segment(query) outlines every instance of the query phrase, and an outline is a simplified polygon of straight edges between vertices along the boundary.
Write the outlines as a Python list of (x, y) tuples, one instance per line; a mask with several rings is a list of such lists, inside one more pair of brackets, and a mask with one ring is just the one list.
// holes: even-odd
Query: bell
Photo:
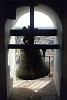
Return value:
[(40, 50), (32, 47), (31, 48), (21, 49), (20, 52), (20, 62), (19, 66), (16, 71), (16, 76), (21, 79), (27, 80), (31, 80), (40, 78), (44, 77), (49, 74), (50, 70), (49, 68), (45, 63), (41, 56)]

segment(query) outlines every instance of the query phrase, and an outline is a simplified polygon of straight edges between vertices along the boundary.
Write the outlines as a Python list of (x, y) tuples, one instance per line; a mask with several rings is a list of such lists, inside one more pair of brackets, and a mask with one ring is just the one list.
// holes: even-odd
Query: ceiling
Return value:
[(63, 14), (67, 15), (65, 11), (67, 11), (67, 7), (66, 3), (67, 5), (66, 0), (0, 0), (0, 7), (3, 13), (4, 10), (6, 17), (7, 15), (7, 18), (15, 19), (16, 15), (16, 8), (20, 6), (25, 6), (29, 5), (34, 2), (36, 4), (43, 4), (48, 6), (52, 8), (59, 16), (59, 17), (63, 17), (65, 15)]

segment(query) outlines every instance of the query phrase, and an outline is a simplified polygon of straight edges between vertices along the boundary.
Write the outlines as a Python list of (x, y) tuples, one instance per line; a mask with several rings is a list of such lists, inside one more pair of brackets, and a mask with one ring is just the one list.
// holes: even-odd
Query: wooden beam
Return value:
[(19, 44), (8, 44), (8, 49), (18, 49), (31, 48), (29, 47), (33, 48), (32, 47), (39, 49), (59, 49), (59, 44), (54, 44), (50, 45), (46, 44), (45, 45), (41, 44), (42, 45), (39, 44), (31, 46), (29, 45), (27, 45), (23, 44), (25, 45)]
[(32, 29), (34, 30), (29, 29), (25, 29), (19, 30), (21, 29), (16, 29), (14, 30), (10, 30), (10, 35), (13, 36), (22, 36), (26, 35), (30, 36), (28, 35), (39, 36), (57, 36), (57, 29)]
[(32, 2), (30, 6), (30, 29), (34, 29), (34, 3)]
[[(32, 2), (30, 6), (30, 29), (33, 30), (34, 28), (34, 2)], [(30, 32), (32, 37), (31, 36), (32, 40), (32, 44), (34, 45), (34, 37), (33, 34), (32, 36), (33, 32)]]

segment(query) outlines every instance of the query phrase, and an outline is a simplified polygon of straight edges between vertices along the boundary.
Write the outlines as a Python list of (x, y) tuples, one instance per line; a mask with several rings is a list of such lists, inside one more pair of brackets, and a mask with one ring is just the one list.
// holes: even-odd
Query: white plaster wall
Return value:
[(14, 76), (15, 62), (15, 50), (11, 50), (13, 49), (9, 50), (8, 49), (8, 44), (11, 43), (15, 43), (15, 37), (11, 37), (11, 39), (9, 33), (11, 28), (13, 28), (13, 21), (12, 21), (8, 19), (5, 24), (5, 42), (6, 56), (6, 69), (7, 73), (6, 71), (7, 75), (7, 97), (9, 97), (13, 87), (13, 78), (15, 75)]
[[(14, 80), (15, 74), (15, 49), (9, 49), (8, 60), (8, 64), (10, 67), (10, 78), (11, 76)], [(15, 44), (15, 36), (12, 36), (10, 39), (10, 44)]]

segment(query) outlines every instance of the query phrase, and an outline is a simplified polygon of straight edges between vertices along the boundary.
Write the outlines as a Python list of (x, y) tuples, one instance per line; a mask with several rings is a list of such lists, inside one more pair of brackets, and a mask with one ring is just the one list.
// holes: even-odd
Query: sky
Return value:
[[(47, 27), (52, 28), (54, 28), (54, 25), (51, 19), (50, 18), (50, 17), (43, 13), (42, 12), (34, 11), (34, 27), (37, 28), (49, 28)], [(26, 26), (28, 28), (29, 25), (30, 27), (30, 12), (26, 13), (19, 18), (15, 26), (15, 28), (23, 28), (23, 26)]]

